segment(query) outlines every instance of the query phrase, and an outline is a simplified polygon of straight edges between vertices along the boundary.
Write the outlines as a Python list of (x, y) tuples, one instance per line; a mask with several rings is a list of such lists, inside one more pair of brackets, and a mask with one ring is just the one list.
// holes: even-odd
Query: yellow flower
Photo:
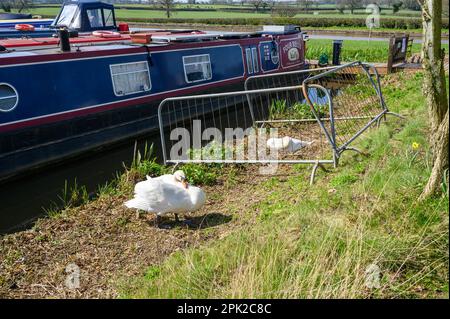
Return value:
[(416, 142), (413, 142), (412, 144), (412, 148), (413, 150), (417, 150), (420, 146), (420, 144)]

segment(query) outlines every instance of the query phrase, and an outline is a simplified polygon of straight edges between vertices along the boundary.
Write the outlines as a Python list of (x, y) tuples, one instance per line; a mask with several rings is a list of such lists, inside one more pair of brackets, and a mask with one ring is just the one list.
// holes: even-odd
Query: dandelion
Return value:
[(415, 142), (413, 142), (412, 145), (412, 149), (415, 150), (419, 149), (420, 145), (419, 143)]

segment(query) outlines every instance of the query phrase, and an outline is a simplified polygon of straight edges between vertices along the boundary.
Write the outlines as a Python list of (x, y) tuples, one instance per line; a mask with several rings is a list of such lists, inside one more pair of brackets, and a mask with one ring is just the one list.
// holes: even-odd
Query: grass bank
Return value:
[[(386, 100), (392, 110), (409, 116), (404, 122), (392, 118), (379, 129), (368, 132), (358, 144), (369, 156), (346, 154), (339, 168), (334, 173), (321, 173), (315, 186), (309, 187), (307, 183), (307, 170), (293, 167), (295, 173), (272, 177), (253, 187), (255, 196), (266, 190), (265, 196), (255, 203), (251, 197), (247, 199), (254, 204), (240, 210), (236, 218), (250, 221), (249, 216), (257, 215), (255, 219), (236, 227), (225, 237), (197, 247), (175, 252), (162, 263), (149, 267), (145, 275), (129, 279), (120, 288), (122, 297), (141, 298), (361, 298), (448, 298), (448, 196), (435, 198), (419, 203), (417, 199), (429, 175), (431, 164), (427, 141), (427, 125), (421, 88), (422, 73), (393, 75), (383, 80)], [(367, 280), (373, 272), (380, 280), (368, 288)]]

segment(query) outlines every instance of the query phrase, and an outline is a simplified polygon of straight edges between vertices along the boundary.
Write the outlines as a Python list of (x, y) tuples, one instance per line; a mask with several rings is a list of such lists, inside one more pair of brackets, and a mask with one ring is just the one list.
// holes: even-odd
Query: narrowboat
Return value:
[(262, 31), (250, 33), (166, 30), (136, 33), (131, 35), (131, 43), (88, 44), (73, 46), (68, 40), (67, 32), (60, 31), (60, 47), (46, 48), (19, 51), (12, 49), (0, 50), (0, 181), (4, 181), (28, 171), (69, 159), (100, 148), (111, 147), (127, 140), (132, 140), (158, 129), (157, 108), (162, 99), (168, 97), (236, 90), (242, 90), (245, 79), (252, 75), (306, 68), (304, 34), (298, 26), (265, 26)]
[(95, 31), (117, 31), (118, 27), (116, 23), (114, 7), (113, 5), (101, 2), (97, 0), (66, 0), (63, 4), (59, 13), (55, 19), (30, 19), (10, 20), (0, 21), (0, 39), (11, 38), (38, 38), (55, 36), (56, 30), (61, 27), (67, 28), (72, 34), (87, 33), (91, 33)]

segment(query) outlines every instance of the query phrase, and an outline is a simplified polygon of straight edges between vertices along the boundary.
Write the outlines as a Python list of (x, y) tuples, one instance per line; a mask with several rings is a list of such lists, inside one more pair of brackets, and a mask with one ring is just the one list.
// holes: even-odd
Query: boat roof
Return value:
[(39, 22), (44, 23), (53, 22), (53, 19), (38, 19), (32, 18), (30, 19), (17, 19), (1, 20), (0, 18), (0, 24), (7, 24), (5, 23), (14, 24), (19, 24), (17, 23), (26, 24), (32, 22)]
[(64, 3), (64, 4), (73, 3), (77, 3), (75, 4), (82, 3), (98, 3), (102, 1), (96, 0), (65, 0)]
[[(107, 38), (95, 36), (91, 34), (84, 34), (69, 39), (72, 48), (72, 52), (89, 52), (107, 50), (128, 49), (137, 49), (145, 47), (153, 47), (173, 45), (177, 43), (193, 43), (206, 41), (225, 42), (234, 39), (249, 39), (257, 37), (266, 37), (271, 39), (274, 34), (262, 31), (258, 32), (226, 32), (210, 31), (188, 30), (179, 29), (175, 30), (155, 29), (145, 32), (137, 32), (129, 34), (119, 34)], [(59, 38), (51, 37), (43, 38), (32, 38), (0, 39), (0, 58), (28, 56), (36, 56), (50, 54), (71, 53), (65, 52), (61, 52), (59, 46)], [(292, 33), (279, 33), (288, 35)]]
[(63, 54), (86, 53), (90, 53), (106, 51), (110, 51), (128, 49), (137, 49), (141, 47), (136, 45), (128, 44), (122, 44), (117, 44), (92, 45), (80, 46), (75, 49), (69, 52), (61, 52), (59, 48), (44, 48), (36, 50), (24, 51), (11, 51), (3, 53), (0, 52), (0, 62), (3, 58), (7, 59), (7, 58), (30, 57), (37, 57), (46, 55)]
[[(8, 49), (27, 49), (25, 48), (35, 49), (40, 46), (53, 46), (57, 47), (59, 43), (59, 38), (51, 37), (45, 37), (41, 38), (15, 38), (0, 40), (0, 45)], [(77, 37), (70, 38), (71, 45), (81, 45), (90, 43), (94, 44), (115, 41), (122, 42), (130, 41), (131, 38), (130, 35), (124, 34), (119, 34), (118, 36), (107, 38), (98, 37), (91, 35), (85, 35)]]

